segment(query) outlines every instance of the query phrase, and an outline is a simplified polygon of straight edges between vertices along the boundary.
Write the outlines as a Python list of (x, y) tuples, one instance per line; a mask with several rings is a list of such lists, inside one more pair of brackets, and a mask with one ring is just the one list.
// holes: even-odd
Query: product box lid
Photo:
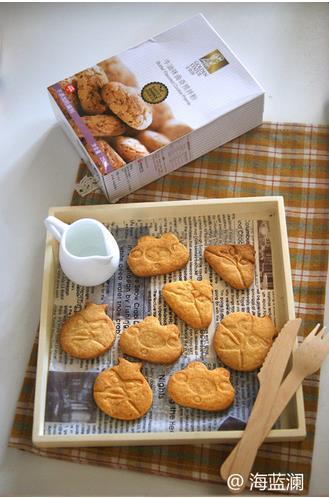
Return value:
[(264, 90), (248, 71), (202, 15), (198, 14), (156, 36), (94, 66), (52, 85), (49, 90), (77, 135), (101, 172), (105, 174), (147, 155), (190, 132), (204, 126), (223, 115), (263, 94)]

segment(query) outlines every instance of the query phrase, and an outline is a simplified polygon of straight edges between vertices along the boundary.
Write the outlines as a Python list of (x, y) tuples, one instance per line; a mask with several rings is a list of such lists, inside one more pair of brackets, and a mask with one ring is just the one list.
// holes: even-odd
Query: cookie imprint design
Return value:
[(216, 353), (224, 364), (238, 371), (252, 371), (261, 366), (267, 354), (273, 343), (273, 339), (277, 332), (275, 327), (269, 316), (259, 317), (243, 312), (236, 312), (228, 315), (221, 321), (216, 330), (214, 338), (214, 346)]
[(153, 397), (152, 391), (147, 381), (140, 371), (142, 367), (142, 363), (133, 363), (128, 361), (123, 358), (119, 358), (117, 365), (102, 372), (96, 378), (93, 391), (96, 404), (103, 412), (112, 417), (123, 420), (133, 420), (144, 416), (152, 405)]
[(167, 233), (158, 238), (151, 236), (144, 236), (139, 239), (137, 245), (130, 251), (128, 258), (128, 264), (132, 272), (138, 276), (152, 276), (166, 274), (182, 268), (186, 265), (189, 259), (189, 254), (188, 250), (178, 239), (173, 233)]
[(81, 359), (92, 359), (102, 354), (112, 347), (115, 337), (115, 325), (106, 313), (107, 305), (103, 304), (98, 305), (92, 303), (88, 303), (85, 308), (69, 317), (64, 323), (60, 332), (60, 343), (63, 350), (72, 356)]
[(229, 245), (209, 246), (205, 248), (204, 255), (205, 259), (218, 275), (226, 282), (234, 288), (239, 289), (245, 289), (250, 287), (254, 280), (255, 255), (255, 251), (252, 245), (247, 244), (241, 245)]
[(168, 393), (173, 400), (180, 405), (192, 408), (197, 408), (209, 411), (216, 411), (223, 410), (230, 406), (234, 399), (235, 392), (230, 380), (230, 374), (225, 368), (217, 368), (213, 370), (208, 370), (206, 366), (200, 362), (192, 362), (184, 369), (173, 374), (168, 381)]
[(212, 318), (212, 286), (208, 280), (203, 280), (199, 281), (193, 280), (187, 280), (168, 283), (163, 287), (162, 294), (166, 302), (169, 306), (177, 315), (180, 318), (192, 327), (197, 329), (202, 328), (206, 328), (210, 325)]
[(149, 316), (139, 323), (131, 326), (124, 330), (121, 336), (119, 345), (123, 352), (131, 356), (151, 362), (163, 364), (170, 364), (177, 360), (182, 353), (182, 345), (180, 339), (180, 332), (177, 326), (172, 324), (162, 326), (157, 318)]

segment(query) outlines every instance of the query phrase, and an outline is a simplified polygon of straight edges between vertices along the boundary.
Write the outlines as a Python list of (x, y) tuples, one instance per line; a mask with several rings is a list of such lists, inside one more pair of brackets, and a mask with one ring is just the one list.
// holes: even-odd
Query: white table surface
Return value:
[[(0, 443), (0, 495), (35, 496), (65, 495), (70, 496), (213, 496), (227, 493), (224, 487), (139, 473), (86, 466), (34, 456), (6, 447), (16, 403), (38, 323), (45, 233), (42, 222), (50, 205), (69, 205), (78, 163), (78, 156), (55, 122), (45, 90), (46, 86), (163, 30), (197, 12), (203, 12), (218, 31), (267, 90), (265, 120), (316, 123), (329, 123), (328, 86), (329, 35), (328, 27), (329, 13), (328, 4), (212, 4), (208, 3), (152, 4), (0, 4), (0, 30), (2, 41), (2, 53), (0, 57), (0, 114), (1, 262), (1, 292), (0, 335), (1, 339), (0, 360), (0, 418), (1, 422)], [(329, 433), (328, 428), (329, 398), (329, 365), (327, 360), (321, 375), (320, 407), (318, 415), (311, 489), (313, 495), (326, 495), (329, 488)]]

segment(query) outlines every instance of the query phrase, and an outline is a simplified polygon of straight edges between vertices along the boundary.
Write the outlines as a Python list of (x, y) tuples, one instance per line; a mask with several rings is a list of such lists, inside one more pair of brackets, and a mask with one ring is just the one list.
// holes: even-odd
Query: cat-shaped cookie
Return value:
[(139, 239), (137, 244), (130, 252), (128, 258), (128, 264), (132, 272), (136, 275), (142, 277), (161, 275), (183, 268), (187, 263), (189, 259), (189, 254), (188, 250), (178, 239), (173, 233), (166, 233), (158, 238), (151, 236), (144, 236)]
[(132, 325), (123, 331), (120, 338), (119, 346), (122, 352), (136, 358), (155, 363), (166, 364), (170, 364), (177, 360), (182, 353), (183, 348), (180, 339), (180, 332), (178, 328), (175, 324), (161, 325), (158, 319), (152, 316), (148, 316), (140, 323)]
[(113, 345), (115, 338), (115, 327), (113, 322), (106, 313), (107, 304), (100, 304), (88, 303), (85, 308), (69, 317), (64, 323), (60, 332), (60, 343), (63, 350), (72, 356), (81, 359), (92, 359), (106, 352)]

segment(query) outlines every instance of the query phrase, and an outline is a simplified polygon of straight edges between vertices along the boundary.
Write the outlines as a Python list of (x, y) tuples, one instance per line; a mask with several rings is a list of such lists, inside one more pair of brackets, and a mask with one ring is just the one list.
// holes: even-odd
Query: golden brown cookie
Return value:
[[(84, 116), (81, 118), (82, 120), (88, 128), (91, 134), (96, 138), (101, 137), (111, 137), (121, 135), (126, 131), (126, 126), (120, 119), (115, 116), (109, 115), (94, 115), (92, 116)], [(80, 139), (83, 135), (79, 128), (76, 126), (73, 120), (70, 120), (70, 124), (75, 132)]]
[(106, 111), (107, 107), (102, 98), (101, 93), (101, 89), (108, 81), (108, 79), (102, 68), (95, 66), (74, 75), (77, 82), (78, 95), (83, 111), (87, 114), (93, 115), (102, 114)]
[(162, 294), (166, 302), (176, 315), (192, 327), (196, 329), (201, 329), (206, 328), (211, 324), (213, 308), (212, 301), (212, 286), (208, 280), (203, 280), (199, 281), (193, 280), (188, 280), (186, 281), (178, 281), (165, 284), (162, 290)]
[(236, 312), (228, 315), (218, 324), (214, 338), (214, 348), (221, 361), (226, 365), (238, 371), (251, 371), (260, 367), (272, 345), (273, 339), (277, 332), (270, 316), (258, 317), (245, 312)]
[(193, 130), (190, 126), (185, 123), (182, 122), (175, 119), (171, 119), (167, 121), (164, 124), (158, 131), (166, 136), (172, 141), (176, 140), (176, 139), (180, 138)]
[(119, 82), (127, 86), (136, 87), (139, 85), (134, 75), (127, 67), (127, 66), (122, 63), (119, 58), (115, 57), (110, 57), (112, 58), (106, 59), (98, 64), (104, 71), (108, 78), (109, 82)]
[(101, 372), (96, 378), (93, 391), (94, 399), (98, 407), (108, 415), (114, 418), (124, 420), (134, 420), (144, 416), (146, 412), (150, 409), (153, 399), (153, 393), (147, 381), (140, 371), (142, 367), (142, 363), (132, 363), (120, 357), (118, 365)]
[(162, 102), (157, 104), (152, 105), (152, 111), (153, 117), (152, 122), (150, 126), (151, 129), (157, 131), (163, 126), (164, 126), (165, 122), (173, 118), (174, 118), (174, 116), (170, 107), (166, 102)]
[(158, 319), (152, 316), (147, 316), (142, 322), (133, 325), (124, 330), (120, 339), (119, 345), (122, 352), (136, 358), (155, 363), (168, 364), (175, 362), (182, 353), (183, 348), (180, 339), (180, 332), (177, 326), (173, 324), (165, 325), (161, 325)]
[(155, 151), (169, 144), (170, 140), (165, 136), (157, 132), (150, 130), (140, 131), (136, 136), (136, 137), (147, 149), (150, 153)]
[(149, 153), (145, 146), (136, 139), (131, 137), (119, 136), (112, 139), (111, 143), (117, 152), (126, 162), (130, 162), (144, 157), (150, 154)]
[(189, 254), (188, 250), (178, 239), (173, 233), (166, 233), (158, 238), (151, 236), (144, 236), (139, 239), (137, 244), (130, 252), (128, 258), (128, 265), (133, 273), (138, 276), (145, 277), (166, 274), (182, 268), (186, 265), (189, 259)]
[(209, 264), (220, 277), (231, 286), (236, 289), (246, 289), (250, 287), (254, 280), (255, 254), (254, 246), (247, 244), (241, 245), (231, 244), (229, 245), (209, 246), (205, 248), (204, 257)]
[(112, 112), (120, 118), (125, 123), (131, 127), (138, 130), (144, 130), (152, 123), (152, 111), (149, 105), (141, 98), (140, 93), (136, 88), (126, 86), (118, 82), (112, 82), (105, 85), (102, 89), (102, 97)]
[(74, 357), (81, 359), (90, 359), (95, 358), (104, 353), (113, 345), (115, 338), (115, 325), (106, 313), (107, 305), (101, 304), (88, 303), (85, 308), (69, 317), (64, 323), (60, 332), (60, 345), (64, 351)]
[(183, 406), (191, 408), (196, 408), (208, 411), (217, 411), (224, 410), (230, 406), (234, 399), (235, 391), (230, 381), (230, 375), (229, 371), (223, 368), (217, 368), (213, 370), (208, 370), (206, 366), (200, 362), (192, 362), (184, 369), (173, 374), (169, 379), (167, 389), (169, 395), (175, 402)]

